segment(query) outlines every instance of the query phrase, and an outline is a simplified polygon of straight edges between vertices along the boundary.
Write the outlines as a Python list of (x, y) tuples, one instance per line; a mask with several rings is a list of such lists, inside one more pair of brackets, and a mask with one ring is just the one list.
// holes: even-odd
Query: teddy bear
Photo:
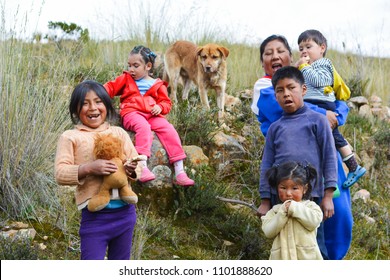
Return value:
[(93, 154), (96, 159), (102, 159), (109, 160), (115, 163), (118, 168), (116, 172), (103, 176), (103, 181), (98, 193), (91, 198), (88, 204), (88, 210), (92, 212), (98, 211), (107, 206), (110, 200), (110, 190), (114, 189), (118, 189), (119, 195), (122, 200), (130, 204), (135, 204), (138, 202), (138, 198), (129, 185), (124, 165), (125, 160), (125, 156), (123, 153), (123, 144), (121, 139), (110, 134), (97, 134), (95, 138)]

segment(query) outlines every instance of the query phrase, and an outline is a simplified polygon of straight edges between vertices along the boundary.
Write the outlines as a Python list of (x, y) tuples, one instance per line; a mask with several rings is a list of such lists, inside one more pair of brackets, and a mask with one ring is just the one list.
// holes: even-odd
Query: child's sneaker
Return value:
[(154, 174), (146, 167), (145, 166), (142, 170), (141, 174), (141, 178), (138, 180), (143, 183), (146, 182), (153, 180), (156, 178)]
[(359, 178), (363, 176), (366, 172), (366, 169), (363, 167), (359, 165), (358, 165), (357, 169), (353, 172), (349, 172), (347, 178), (343, 184), (344, 189), (345, 188), (349, 188), (350, 187), (359, 180)]
[(183, 173), (178, 174), (173, 181), (174, 184), (181, 186), (192, 186), (196, 183), (191, 179), (189, 178), (185, 172), (181, 172)]

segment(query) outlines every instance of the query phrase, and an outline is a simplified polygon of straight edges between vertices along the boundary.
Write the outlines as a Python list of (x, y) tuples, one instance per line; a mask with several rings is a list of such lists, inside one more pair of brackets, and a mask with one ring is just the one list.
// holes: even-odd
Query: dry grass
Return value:
[[(0, 37), (0, 114), (2, 121), (0, 128), (0, 211), (4, 221), (11, 219), (33, 220), (41, 225), (39, 236), (58, 232), (49, 251), (41, 252), (40, 259), (78, 259), (78, 214), (69, 198), (65, 204), (62, 196), (58, 195), (53, 177), (53, 164), (57, 140), (60, 133), (70, 126), (67, 106), (70, 93), (77, 83), (87, 78), (96, 80), (103, 83), (115, 77), (125, 68), (128, 52), (137, 44), (147, 45), (156, 51), (163, 51), (177, 38), (183, 39), (179, 30), (174, 34), (163, 32), (169, 23), (169, 16), (164, 23), (154, 22), (155, 18), (146, 7), (134, 7), (142, 17), (136, 21), (127, 17), (129, 27), (143, 24), (145, 28), (131, 28), (127, 30), (143, 30), (128, 35), (132, 39), (120, 41), (91, 41), (87, 43), (64, 41), (59, 45), (52, 42), (45, 44), (35, 44), (17, 39), (2, 27)], [(261, 141), (256, 129), (251, 138), (248, 150), (248, 160), (234, 163), (232, 175), (221, 178), (221, 182), (210, 182), (210, 178), (215, 178), (216, 171), (211, 168), (200, 171), (197, 180), (202, 186), (202, 190), (194, 190), (181, 197), (176, 206), (177, 214), (165, 218), (156, 216), (144, 209), (139, 208), (138, 225), (135, 234), (133, 259), (149, 259), (157, 256), (162, 259), (170, 259), (176, 254), (182, 258), (197, 259), (264, 259), (268, 257), (269, 242), (261, 234), (258, 220), (245, 211), (234, 213), (220, 205), (215, 205), (213, 198), (224, 190), (232, 196), (239, 195), (250, 200), (257, 199), (258, 175), (255, 175), (259, 164), (259, 148)], [(351, 250), (348, 255), (348, 259), (390, 259), (389, 242), (388, 194), (384, 196), (382, 188), (388, 185), (389, 175), (378, 169), (371, 179), (364, 179), (364, 187), (372, 192), (372, 199), (380, 205), (355, 205), (353, 210), (356, 221), (354, 229), (354, 239)], [(228, 67), (229, 71), (227, 92), (233, 95), (244, 89), (251, 89), (256, 80), (263, 74), (260, 64), (258, 46), (250, 46), (243, 44), (232, 44), (225, 38), (216, 37), (220, 31), (216, 27), (198, 19), (193, 19), (194, 36), (185, 38), (200, 44), (213, 41), (229, 48)], [(369, 58), (330, 50), (329, 55), (346, 81), (356, 81), (355, 89), (366, 96), (377, 94), (388, 104), (390, 59)], [(197, 138), (189, 133), (193, 125), (201, 125), (195, 118), (195, 111), (184, 106), (172, 115), (172, 121), (180, 124), (179, 133), (187, 136), (186, 142), (196, 144)], [(388, 126), (381, 127), (351, 115), (347, 126), (359, 130), (356, 146), (359, 150), (364, 146), (362, 139), (370, 138), (375, 131), (388, 130)], [(249, 108), (249, 104), (244, 102), (242, 116), (230, 125), (238, 132), (246, 124), (250, 123), (258, 130), (257, 124)], [(366, 225), (359, 215), (360, 211), (371, 212), (379, 223), (374, 227)], [(347, 139), (353, 139), (355, 131), (346, 129)], [(232, 246), (224, 246), (224, 240), (232, 241)], [(206, 124), (208, 129), (214, 125), (211, 121)], [(207, 145), (204, 139), (201, 145)]]

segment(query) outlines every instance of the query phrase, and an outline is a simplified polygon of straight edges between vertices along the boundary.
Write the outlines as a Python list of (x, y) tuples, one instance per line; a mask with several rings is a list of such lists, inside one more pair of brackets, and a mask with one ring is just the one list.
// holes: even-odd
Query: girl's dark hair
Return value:
[(302, 163), (294, 161), (291, 161), (280, 164), (281, 165), (276, 165), (267, 170), (266, 174), (269, 183), (271, 187), (276, 189), (281, 181), (290, 179), (294, 181), (297, 185), (307, 185), (308, 187), (307, 192), (304, 194), (303, 199), (309, 199), (311, 194), (312, 188), (311, 182), (316, 179), (317, 175), (316, 169), (311, 165), (307, 163)]
[(71, 97), (69, 107), (70, 116), (73, 124), (77, 124), (80, 120), (79, 115), (83, 105), (85, 98), (86, 94), (91, 91), (95, 92), (97, 96), (101, 99), (105, 106), (107, 110), (107, 119), (112, 119), (115, 115), (115, 110), (112, 104), (111, 98), (108, 94), (103, 85), (95, 81), (90, 80), (86, 80), (77, 85), (73, 91)]
[(327, 46), (327, 40), (321, 32), (317, 30), (311, 29), (309, 30), (307, 30), (301, 33), (298, 38), (298, 45), (302, 42), (309, 41), (307, 40), (312, 40), (317, 44), (321, 46), (321, 45), (325, 45), (325, 51), (323, 55), (325, 57)]
[(145, 64), (150, 62), (152, 64), (151, 71), (152, 71), (157, 55), (148, 48), (142, 45), (137, 45), (139, 46), (134, 47), (130, 54), (140, 54), (145, 63)]
[(268, 37), (261, 43), (260, 48), (260, 59), (262, 63), (263, 61), (263, 56), (265, 49), (266, 45), (270, 42), (275, 40), (280, 41), (288, 50), (291, 57), (292, 54), (291, 47), (290, 47), (288, 42), (286, 38), (284, 36), (280, 35), (272, 35)]

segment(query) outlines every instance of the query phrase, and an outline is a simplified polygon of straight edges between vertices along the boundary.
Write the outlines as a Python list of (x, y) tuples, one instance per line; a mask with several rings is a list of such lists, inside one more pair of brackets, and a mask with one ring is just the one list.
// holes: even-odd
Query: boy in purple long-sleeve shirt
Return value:
[[(313, 185), (312, 197), (314, 201), (320, 205), (324, 214), (324, 219), (330, 218), (334, 215), (333, 194), (337, 184), (337, 156), (331, 129), (325, 116), (311, 110), (303, 103), (303, 97), (307, 90), (302, 73), (294, 67), (290, 66), (286, 66), (278, 70), (273, 76), (272, 81), (277, 102), (283, 110), (283, 116), (278, 120), (271, 124), (267, 133), (265, 147), (261, 165), (261, 174), (259, 191), (261, 196), (261, 204), (259, 208), (260, 212), (268, 211), (272, 205), (277, 203), (277, 196), (267, 182), (265, 174), (268, 169), (275, 165), (291, 160), (309, 163), (315, 167), (318, 173), (316, 181)], [(324, 259), (328, 259), (323, 234), (323, 227), (318, 228), (317, 239), (322, 254)]]

